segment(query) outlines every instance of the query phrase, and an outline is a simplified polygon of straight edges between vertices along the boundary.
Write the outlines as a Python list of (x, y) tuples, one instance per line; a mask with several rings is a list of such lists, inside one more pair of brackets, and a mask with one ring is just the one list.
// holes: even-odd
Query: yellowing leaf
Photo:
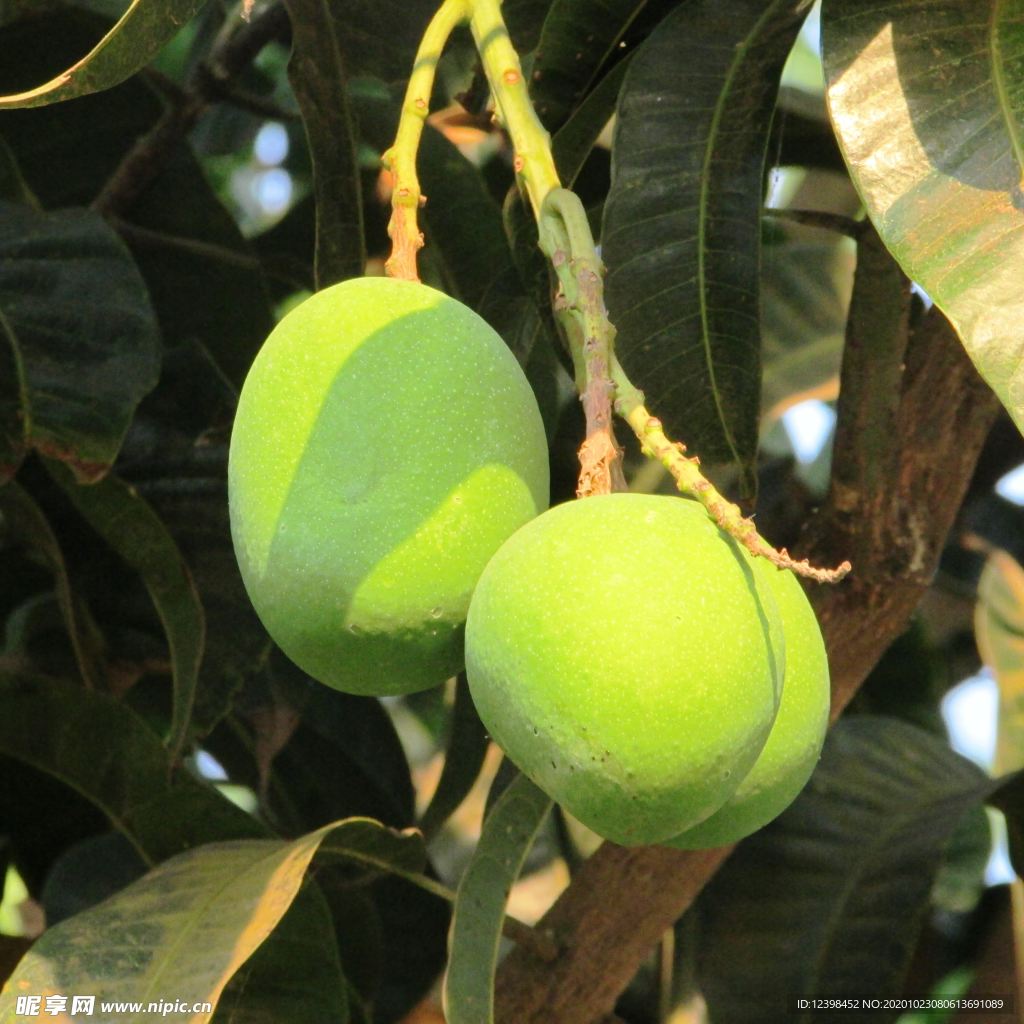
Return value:
[(974, 615), (977, 645), (984, 661), (993, 671), (999, 686), (999, 711), (997, 747), (994, 772), (999, 775), (1024, 767), (1024, 569), (1007, 553), (997, 550), (990, 557), (979, 582), (979, 601)]
[(403, 869), (418, 861), (423, 839), (417, 832), (397, 833), (369, 819), (350, 819), (327, 826), (291, 842), (276, 840), (243, 840), (203, 845), (170, 859), (110, 899), (47, 930), (26, 955), (0, 994), (0, 1024), (15, 1024), (18, 996), (67, 995), (69, 1012), (73, 995), (95, 996), (94, 1021), (133, 1024), (157, 1012), (149, 1005), (172, 1001), (185, 1005), (181, 1011), (161, 1014), (162, 1021), (202, 1024), (210, 1019), (226, 983), (270, 935), (294, 901), (313, 856), (330, 835), (331, 852), (387, 870), (393, 861)]

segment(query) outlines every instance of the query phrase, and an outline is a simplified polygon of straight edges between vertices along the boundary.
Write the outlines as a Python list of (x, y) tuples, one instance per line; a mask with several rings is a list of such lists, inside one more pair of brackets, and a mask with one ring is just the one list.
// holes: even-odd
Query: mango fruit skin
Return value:
[(562, 806), (600, 836), (627, 845), (662, 842), (714, 813), (728, 798), (759, 756), (776, 716), (785, 668), (781, 620), (763, 569), (692, 500), (663, 496), (612, 493), (558, 505), (523, 527), (504, 544), (485, 569), (472, 600), (467, 626), (466, 661), (470, 691), (485, 726), (512, 761)]
[(830, 705), (830, 677), (826, 651), (816, 617), (799, 582), (789, 570), (773, 570), (770, 576), (786, 639), (786, 669), (782, 699), (773, 728), (756, 763), (727, 802), (709, 818), (662, 845), (685, 849), (703, 849), (736, 842), (767, 824), (788, 807), (807, 783), (819, 758), (828, 724)]
[(536, 402), (520, 366), (499, 336), (469, 307), (423, 284), (379, 278), (350, 280), (319, 292), (290, 312), (275, 328), (254, 361), (239, 399), (229, 457), (229, 500), (235, 552), (248, 593), (267, 630), (286, 655), (313, 677), (346, 693), (393, 696), (434, 686), (462, 669), (465, 616), (480, 572), (508, 536), (547, 507), (549, 488), (546, 438)]

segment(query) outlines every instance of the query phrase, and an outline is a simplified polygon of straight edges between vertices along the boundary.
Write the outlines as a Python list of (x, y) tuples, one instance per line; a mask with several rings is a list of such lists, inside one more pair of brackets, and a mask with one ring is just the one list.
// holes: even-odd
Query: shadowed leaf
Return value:
[(608, 72), (613, 61), (627, 54), (626, 38), (641, 20), (652, 25), (673, 7), (676, 0), (613, 0), (553, 0), (543, 24), (536, 55), (530, 89), (539, 117), (548, 130), (554, 132), (562, 127), (599, 78), (602, 71)]
[(174, 684), (174, 695), (171, 727), (167, 742), (172, 764), (181, 755), (187, 738), (204, 644), (205, 621), (200, 601), (187, 566), (161, 520), (133, 489), (111, 474), (95, 485), (78, 485), (64, 466), (49, 460), (46, 467), (89, 523), (126, 562), (140, 574), (164, 626), (171, 655)]
[(1024, 258), (1024, 203), (1021, 186), (1024, 169), (1024, 16), (1018, 3), (900, 0), (864, 4), (856, 0), (831, 0), (823, 8), (822, 41), (831, 116), (849, 168), (880, 235), (910, 278), (919, 282), (956, 328), (973, 362), (1021, 427), (1024, 423), (1024, 294), (1020, 287)]
[(0, 97), (0, 108), (34, 107), (78, 97), (110, 88), (124, 81), (149, 63), (160, 50), (203, 5), (204, 0), (132, 0), (128, 10), (92, 50), (57, 77), (28, 91)]
[[(997, 784), (938, 738), (896, 719), (857, 715), (840, 721), (829, 734), (819, 765), (803, 793), (780, 817), (742, 843), (699, 897), (698, 978), (713, 1020), (749, 1024), (778, 1020), (786, 1014), (788, 998), (860, 991), (881, 997), (900, 994), (902, 981), (946, 844), (966, 812), (987, 797)], [(806, 1022), (829, 1019), (809, 1009), (792, 1019)], [(895, 1019), (900, 1011), (895, 1009), (877, 1019)]]
[(781, 71), (802, 22), (790, 0), (699, 0), (681, 5), (658, 26), (634, 58), (622, 86), (613, 150), (611, 190), (603, 213), (602, 254), (608, 268), (606, 291), (610, 316), (617, 329), (616, 349), (626, 371), (647, 394), (650, 410), (665, 423), (666, 431), (704, 459), (733, 463), (740, 472), (741, 492), (755, 494), (760, 366), (758, 278), (761, 222), (761, 188), (769, 130)]
[(167, 753), (156, 735), (126, 706), (110, 697), (69, 684), (43, 678), (5, 675), (0, 677), (0, 752), (36, 769), (74, 789), (101, 810), (115, 828), (130, 839), (150, 865), (181, 851), (192, 842), (266, 834), (258, 823), (207, 786), (185, 776), (172, 787)]
[(532, 844), (552, 805), (551, 799), (524, 775), (519, 775), (498, 799), (486, 819), (480, 840), (459, 886), (452, 926), (450, 959), (444, 986), (445, 1017), (449, 1024), (488, 1024), (493, 1021), (494, 980), (508, 894), (518, 875)]
[(419, 823), (419, 827), (428, 841), (439, 830), (467, 796), (480, 773), (489, 746), (489, 738), (472, 701), (465, 673), (459, 673), (455, 701), (451, 719), (451, 733), (446, 750), (442, 773), (434, 794)]
[(316, 212), (315, 282), (318, 289), (364, 274), (365, 258), (361, 193), (357, 162), (355, 129), (347, 98), (347, 77), (340, 41), (349, 24), (335, 19), (341, 13), (327, 0), (286, 0), (292, 23), (293, 50), (289, 66), (289, 78), (304, 121), (312, 161)]
[[(70, 464), (79, 480), (97, 480), (107, 471), (117, 453), (137, 403), (156, 384), (160, 359), (160, 337), (144, 284), (124, 244), (99, 215), (75, 209), (43, 214), (19, 203), (0, 202), (0, 330), (5, 336), (7, 369), (15, 369), (21, 408), (14, 413), (11, 390), (0, 405), (7, 418), (2, 427), (9, 459), (32, 447)], [(15, 467), (10, 462), (4, 468), (9, 474)]]
[(0, 488), (0, 522), (5, 542), (21, 542), (43, 557), (53, 572), (56, 592), (63, 618), (73, 645), (83, 682), (90, 688), (103, 688), (106, 675), (102, 662), (102, 641), (82, 604), (72, 590), (60, 545), (45, 515), (28, 492), (14, 479)]

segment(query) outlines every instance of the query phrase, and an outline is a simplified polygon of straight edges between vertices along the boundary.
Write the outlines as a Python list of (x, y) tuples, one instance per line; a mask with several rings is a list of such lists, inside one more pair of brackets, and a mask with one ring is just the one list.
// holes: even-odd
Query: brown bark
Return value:
[[(820, 565), (851, 557), (852, 574), (837, 586), (812, 586), (810, 594), (821, 624), (830, 658), (835, 718), (891, 642), (905, 629), (935, 570), (982, 445), (999, 407), (996, 398), (976, 373), (950, 325), (935, 308), (906, 339), (907, 284), (885, 252), (865, 240), (848, 330), (834, 462), (836, 468), (830, 496), (807, 530), (801, 553)], [(686, 852), (657, 847), (623, 848), (607, 842), (591, 858), (538, 926), (553, 930), (563, 949), (555, 962), (542, 963), (522, 949), (513, 950), (498, 973), (495, 1019), (502, 1024), (590, 1024), (607, 1014), (663, 932), (677, 920), (728, 855), (731, 848)]]

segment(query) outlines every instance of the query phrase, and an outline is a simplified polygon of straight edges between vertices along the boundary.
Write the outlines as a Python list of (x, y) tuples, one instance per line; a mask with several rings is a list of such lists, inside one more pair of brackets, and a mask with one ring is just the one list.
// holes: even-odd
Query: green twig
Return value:
[(392, 253), (386, 264), (387, 275), (400, 280), (418, 281), (416, 252), (423, 246), (423, 237), (418, 228), (417, 219), (418, 208), (427, 200), (422, 196), (416, 169), (416, 156), (424, 122), (427, 117), (436, 68), (445, 44), (455, 26), (469, 15), (465, 0), (445, 0), (431, 21), (422, 39), (404, 99), (395, 143), (383, 156), (383, 164), (393, 175), (392, 198), (392, 213), (388, 229), (393, 244)]

